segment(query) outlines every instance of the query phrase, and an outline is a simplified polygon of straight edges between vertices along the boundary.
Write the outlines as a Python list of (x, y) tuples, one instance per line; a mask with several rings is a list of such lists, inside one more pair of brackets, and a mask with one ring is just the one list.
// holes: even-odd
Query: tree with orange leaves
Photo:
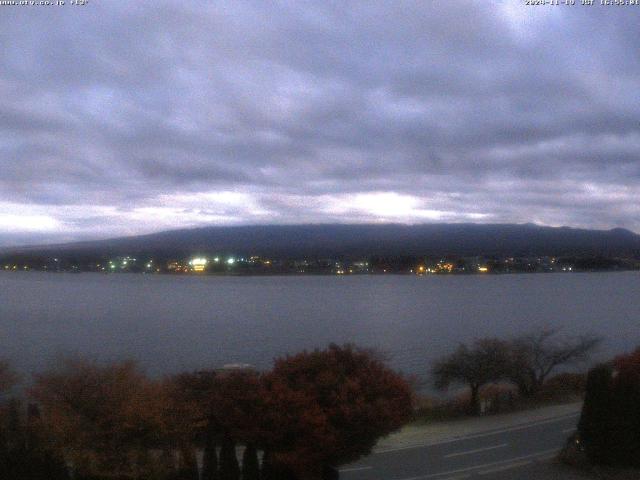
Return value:
[(333, 467), (353, 461), (369, 453), (379, 438), (388, 434), (402, 426), (412, 415), (412, 391), (407, 380), (387, 367), (375, 352), (356, 348), (351, 345), (339, 346), (331, 344), (327, 349), (301, 353), (276, 360), (273, 370), (266, 375), (264, 385), (266, 403), (262, 431), (266, 433), (261, 443), (267, 452), (270, 461), (293, 472), (299, 480), (320, 479), (327, 466)]
[(159, 386), (146, 377), (133, 362), (123, 362), (105, 365), (82, 359), (67, 359), (58, 367), (37, 375), (30, 393), (42, 408), (42, 427), (50, 436), (58, 449), (70, 463), (78, 476), (91, 476), (103, 478), (151, 478), (157, 463), (150, 456), (150, 448), (158, 446), (161, 438), (162, 424), (162, 397)]
[[(231, 371), (213, 371), (209, 370), (177, 375), (169, 381), (172, 403), (177, 409), (173, 417), (183, 419), (187, 431), (191, 432), (191, 441), (204, 449), (204, 477), (215, 478), (217, 465), (219, 464), (219, 475), (222, 480), (235, 480), (239, 475), (238, 461), (235, 452), (235, 444), (247, 445), (249, 453), (255, 452), (256, 442), (261, 438), (260, 426), (264, 405), (264, 398), (260, 373), (251, 370)], [(215, 455), (217, 446), (221, 447), (219, 462)], [(251, 458), (249, 462), (257, 459)]]

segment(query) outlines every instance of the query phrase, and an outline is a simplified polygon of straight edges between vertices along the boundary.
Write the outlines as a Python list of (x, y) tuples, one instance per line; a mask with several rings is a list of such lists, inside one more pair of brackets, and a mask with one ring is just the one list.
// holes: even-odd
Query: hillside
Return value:
[(271, 256), (285, 258), (345, 256), (351, 258), (375, 255), (515, 255), (640, 255), (640, 235), (624, 229), (599, 230), (547, 227), (530, 224), (429, 224), (411, 225), (389, 224), (318, 224), (314, 225), (280, 225), (213, 227), (168, 231), (140, 236), (50, 246), (13, 248), (10, 253), (40, 254), (115, 255), (148, 254), (166, 257), (191, 255), (196, 252)]

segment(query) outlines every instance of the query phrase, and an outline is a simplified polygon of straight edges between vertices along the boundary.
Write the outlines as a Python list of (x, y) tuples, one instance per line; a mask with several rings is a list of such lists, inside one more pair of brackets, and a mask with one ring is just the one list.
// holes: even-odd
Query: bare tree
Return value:
[(486, 384), (500, 380), (506, 377), (508, 371), (510, 359), (510, 347), (507, 342), (497, 339), (488, 338), (476, 340), (471, 347), (461, 344), (456, 351), (435, 363), (431, 371), (438, 389), (447, 389), (451, 383), (463, 383), (469, 385), (471, 392), (471, 398), (470, 407), (471, 413), (476, 414), (480, 413), (480, 405), (479, 392), (481, 387)]
[(602, 340), (601, 338), (593, 335), (585, 335), (574, 338), (561, 338), (558, 334), (560, 329), (544, 329), (537, 333), (528, 334), (514, 339), (511, 343), (511, 364), (508, 377), (518, 387), (520, 394), (526, 397), (532, 397), (539, 391), (548, 375), (557, 367), (566, 366), (587, 360), (589, 356)]

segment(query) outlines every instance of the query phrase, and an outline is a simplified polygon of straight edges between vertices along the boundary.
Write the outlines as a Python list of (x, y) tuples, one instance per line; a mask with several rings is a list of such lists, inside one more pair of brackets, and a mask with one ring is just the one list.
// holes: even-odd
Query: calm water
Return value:
[(408, 276), (310, 277), (194, 277), (90, 274), (0, 273), (0, 357), (9, 357), (23, 372), (41, 368), (61, 353), (86, 353), (101, 359), (134, 357), (152, 374), (241, 362), (267, 368), (275, 356), (338, 341), (380, 348), (391, 355), (391, 365), (424, 378), (431, 360), (455, 347), (458, 342), (484, 336), (512, 336), (544, 325), (562, 327), (566, 333), (598, 333), (607, 337), (599, 355), (603, 357), (631, 349), (640, 343), (640, 273), (636, 272), (612, 273), (416, 277)]

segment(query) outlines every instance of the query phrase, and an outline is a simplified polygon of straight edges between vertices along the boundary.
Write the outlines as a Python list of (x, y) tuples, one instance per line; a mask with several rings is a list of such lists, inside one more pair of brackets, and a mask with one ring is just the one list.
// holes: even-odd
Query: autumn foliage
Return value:
[[(57, 466), (68, 464), (77, 480), (119, 479), (174, 480), (196, 480), (200, 474), (204, 480), (239, 480), (296, 478), (300, 480), (325, 478), (330, 469), (370, 453), (378, 438), (402, 426), (412, 414), (412, 391), (406, 379), (388, 368), (375, 353), (348, 345), (331, 347), (277, 359), (272, 370), (264, 373), (248, 370), (211, 370), (180, 374), (165, 379), (151, 380), (132, 362), (102, 364), (82, 359), (64, 360), (57, 366), (35, 376), (29, 394), (39, 413), (29, 425), (43, 440), (43, 446)], [(236, 447), (243, 447), (242, 463), (236, 455)]]
[(265, 429), (267, 436), (263, 440), (263, 444), (277, 462), (287, 465), (302, 478), (319, 476), (318, 469), (328, 465), (340, 465), (354, 460), (369, 453), (379, 437), (386, 435), (397, 429), (408, 420), (412, 412), (412, 394), (408, 383), (400, 376), (389, 369), (371, 352), (350, 346), (341, 347), (332, 344), (327, 350), (302, 353), (277, 360), (273, 369), (265, 378), (267, 406), (265, 413)]
[(54, 445), (74, 467), (74, 471), (80, 476), (98, 476), (104, 478), (141, 478), (156, 463), (149, 453), (150, 446), (154, 448), (161, 446), (163, 397), (158, 386), (146, 378), (131, 361), (102, 366), (88, 360), (64, 360), (60, 367), (37, 375), (31, 391), (32, 398), (38, 402), (43, 411), (42, 426)]

